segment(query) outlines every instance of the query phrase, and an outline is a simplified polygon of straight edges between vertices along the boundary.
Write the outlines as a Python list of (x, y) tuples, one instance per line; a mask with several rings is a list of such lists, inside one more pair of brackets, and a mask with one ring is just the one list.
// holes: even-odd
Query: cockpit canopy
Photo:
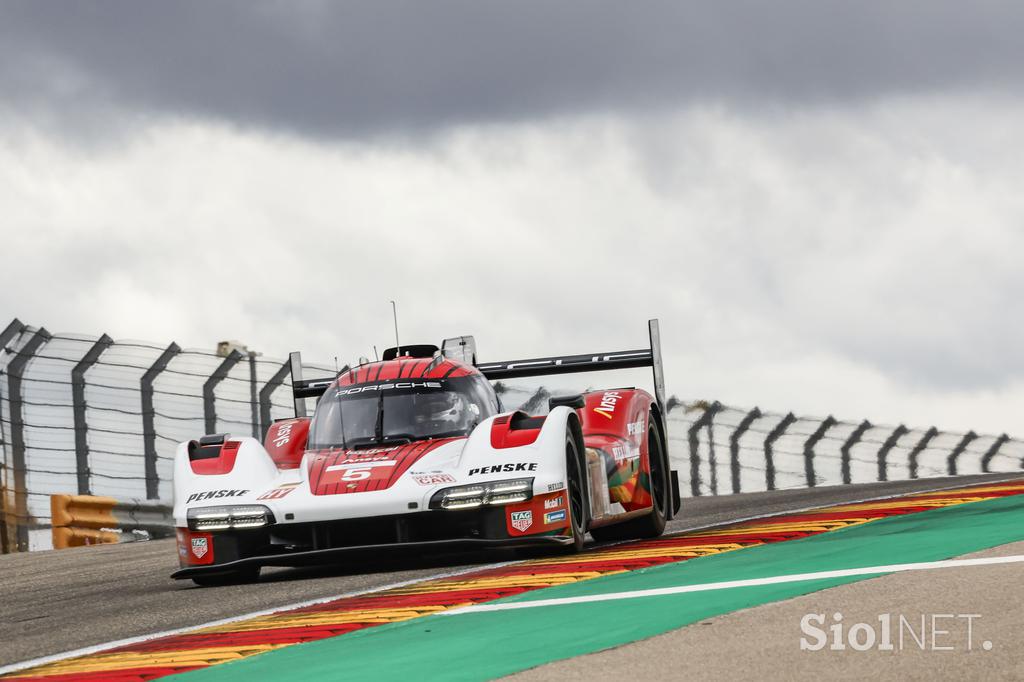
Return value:
[(433, 379), (403, 379), (331, 386), (322, 397), (315, 411), (310, 430), (309, 449), (370, 447), (396, 444), (434, 438), (467, 436), (478, 423), (498, 412), (499, 406), (493, 390), (485, 378), (477, 372), (462, 376)]

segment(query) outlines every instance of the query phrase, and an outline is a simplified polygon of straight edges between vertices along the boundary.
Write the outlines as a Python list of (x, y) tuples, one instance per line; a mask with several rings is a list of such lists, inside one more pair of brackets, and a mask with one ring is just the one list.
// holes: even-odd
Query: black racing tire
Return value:
[(210, 587), (242, 584), (254, 582), (258, 579), (260, 572), (260, 566), (252, 566), (221, 573), (205, 574), (194, 575), (191, 579), (197, 585), (203, 587)]
[(649, 417), (648, 436), (648, 456), (651, 473), (650, 477), (653, 503), (650, 514), (615, 525), (595, 528), (590, 531), (595, 540), (604, 541), (616, 541), (660, 537), (664, 532), (667, 521), (667, 512), (671, 497), (669, 477), (666, 467), (666, 458), (660, 433), (654, 421), (654, 416), (652, 412)]
[(573, 543), (565, 548), (568, 553), (578, 553), (583, 549), (586, 533), (586, 497), (584, 493), (584, 480), (581, 468), (581, 459), (576, 440), (571, 432), (567, 433), (566, 446), (566, 490), (567, 494), (571, 529), (573, 537)]
[(566, 484), (565, 493), (568, 498), (569, 517), (573, 540), (571, 544), (554, 547), (545, 546), (517, 548), (516, 554), (525, 558), (535, 558), (560, 554), (571, 554), (580, 552), (583, 547), (586, 535), (585, 525), (586, 513), (586, 500), (584, 493), (578, 446), (571, 431), (567, 433), (566, 446)]

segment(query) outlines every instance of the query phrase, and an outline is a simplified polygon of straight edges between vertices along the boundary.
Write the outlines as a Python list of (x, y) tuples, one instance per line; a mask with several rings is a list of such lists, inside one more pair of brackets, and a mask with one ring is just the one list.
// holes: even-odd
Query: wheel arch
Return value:
[(578, 467), (582, 482), (581, 488), (584, 497), (583, 504), (585, 518), (582, 521), (581, 526), (586, 533), (589, 525), (591, 512), (591, 495), (589, 470), (587, 466), (586, 447), (584, 442), (582, 426), (578, 415), (574, 410), (568, 414), (566, 429), (575, 442), (577, 450)]
[(669, 445), (666, 419), (662, 412), (661, 407), (657, 401), (651, 401), (650, 406), (650, 419), (658, 433), (662, 447), (663, 464), (668, 492), (668, 502), (666, 512), (666, 518), (670, 520), (677, 514), (681, 505), (681, 501), (678, 495), (678, 487), (671, 465), (671, 457), (669, 451)]

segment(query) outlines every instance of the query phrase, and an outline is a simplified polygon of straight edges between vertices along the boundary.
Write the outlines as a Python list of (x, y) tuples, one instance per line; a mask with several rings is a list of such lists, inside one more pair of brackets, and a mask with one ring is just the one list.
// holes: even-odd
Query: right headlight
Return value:
[(257, 528), (265, 526), (273, 522), (273, 516), (267, 507), (260, 505), (230, 505), (226, 506), (217, 506), (193, 508), (188, 510), (187, 515), (188, 526), (191, 531), (213, 531), (235, 529)]
[(500, 505), (523, 502), (532, 498), (533, 478), (524, 478), (453, 487), (440, 490), (432, 496), (429, 506), (432, 509), (456, 510), (473, 508), (488, 505)]

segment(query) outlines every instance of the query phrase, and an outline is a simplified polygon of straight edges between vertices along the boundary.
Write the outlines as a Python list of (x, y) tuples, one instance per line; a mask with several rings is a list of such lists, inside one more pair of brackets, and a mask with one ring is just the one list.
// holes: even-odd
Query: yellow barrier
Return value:
[(105, 530), (119, 527), (112, 510), (118, 501), (113, 498), (81, 495), (51, 495), (51, 506), (53, 545), (55, 549), (87, 545), (117, 543), (119, 539), (119, 534)]

